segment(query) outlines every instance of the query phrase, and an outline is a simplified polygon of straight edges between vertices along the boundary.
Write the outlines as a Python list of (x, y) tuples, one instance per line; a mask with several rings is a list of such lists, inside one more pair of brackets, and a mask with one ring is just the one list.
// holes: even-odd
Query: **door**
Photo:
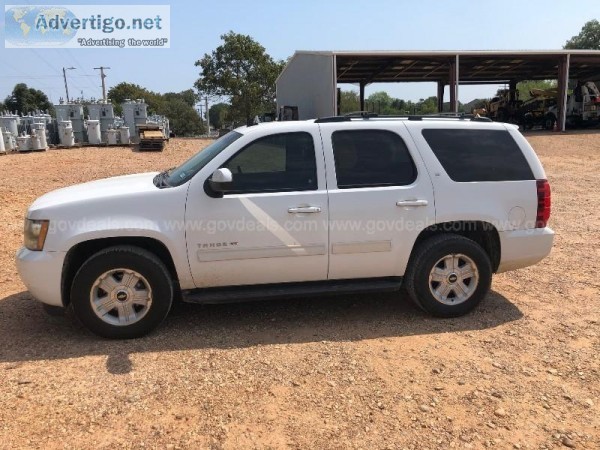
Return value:
[[(234, 143), (236, 148), (226, 150), (194, 177), (189, 190), (186, 209), (186, 236), (190, 266), (196, 287), (206, 287), (323, 280), (327, 278), (328, 252), (327, 214), (328, 208), (323, 156), (319, 132), (294, 131), (301, 129), (297, 123), (276, 128), (291, 131), (253, 138), (257, 133), (254, 129)], [(205, 190), (205, 180), (219, 167), (229, 168), (233, 175), (231, 191), (218, 198), (211, 197), (210, 192)]]
[(356, 123), (320, 124), (328, 172), (330, 247), (329, 279), (365, 278), (403, 275), (414, 243), (420, 231), (425, 227), (434, 223), (435, 211), (432, 184), (421, 158), (404, 124), (399, 121), (372, 121), (363, 123), (359, 129)]

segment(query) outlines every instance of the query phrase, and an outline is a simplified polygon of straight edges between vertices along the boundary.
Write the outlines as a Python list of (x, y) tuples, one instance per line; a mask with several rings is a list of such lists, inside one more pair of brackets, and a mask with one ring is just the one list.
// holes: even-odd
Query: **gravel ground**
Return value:
[(528, 137), (543, 161), (554, 192), (552, 225), (558, 233), (552, 255), (537, 266), (494, 277), (492, 292), (477, 310), (463, 319), (433, 320), (396, 295), (384, 294), (214, 306), (179, 305), (158, 331), (143, 339), (121, 342), (98, 339), (64, 317), (48, 317), (20, 282), (12, 259), (22, 240), (22, 219), (27, 206), (40, 194), (63, 186), (107, 176), (168, 168), (182, 161), (207, 143), (201, 141), (173, 139), (163, 153), (136, 153), (127, 148), (56, 150), (40, 154), (14, 154), (0, 157), (0, 348), (0, 448), (209, 448), (213, 449), (278, 448), (444, 449), (449, 448), (600, 448), (600, 319), (598, 274), (600, 270), (600, 134), (581, 133), (562, 135), (539, 134)]

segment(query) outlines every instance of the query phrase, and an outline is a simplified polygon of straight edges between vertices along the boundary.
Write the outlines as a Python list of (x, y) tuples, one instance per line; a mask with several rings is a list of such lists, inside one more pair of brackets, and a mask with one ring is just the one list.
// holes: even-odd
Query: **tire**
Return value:
[(556, 119), (554, 115), (552, 114), (547, 114), (544, 120), (544, 128), (549, 131), (552, 131), (554, 128), (554, 124), (556, 121)]
[[(470, 239), (458, 235), (444, 234), (427, 239), (417, 247), (409, 263), (404, 279), (406, 291), (415, 304), (432, 315), (445, 318), (456, 317), (466, 314), (478, 305), (486, 295), (491, 285), (492, 270), (490, 258), (480, 245)], [(458, 270), (451, 268), (458, 265)]]
[(174, 295), (173, 282), (168, 270), (162, 261), (154, 254), (141, 248), (132, 246), (115, 246), (100, 251), (85, 261), (74, 277), (70, 297), (75, 316), (92, 332), (102, 337), (114, 339), (124, 339), (137, 338), (145, 335), (157, 327), (167, 316), (171, 308)]

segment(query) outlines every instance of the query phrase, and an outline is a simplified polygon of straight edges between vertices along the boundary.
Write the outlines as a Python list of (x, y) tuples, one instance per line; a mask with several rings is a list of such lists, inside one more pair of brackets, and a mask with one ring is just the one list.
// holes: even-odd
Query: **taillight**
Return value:
[(536, 228), (543, 228), (547, 226), (548, 221), (550, 217), (551, 209), (551, 194), (550, 185), (547, 180), (536, 180), (537, 188), (537, 195), (538, 201), (536, 221)]

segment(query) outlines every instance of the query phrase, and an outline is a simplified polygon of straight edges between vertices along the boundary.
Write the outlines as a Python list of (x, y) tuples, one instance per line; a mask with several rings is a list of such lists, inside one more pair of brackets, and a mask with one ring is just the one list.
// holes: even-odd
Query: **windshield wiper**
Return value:
[(175, 169), (175, 167), (166, 170), (160, 173), (154, 177), (153, 181), (156, 187), (160, 188), (169, 187), (170, 187), (170, 185), (167, 181), (171, 171)]

